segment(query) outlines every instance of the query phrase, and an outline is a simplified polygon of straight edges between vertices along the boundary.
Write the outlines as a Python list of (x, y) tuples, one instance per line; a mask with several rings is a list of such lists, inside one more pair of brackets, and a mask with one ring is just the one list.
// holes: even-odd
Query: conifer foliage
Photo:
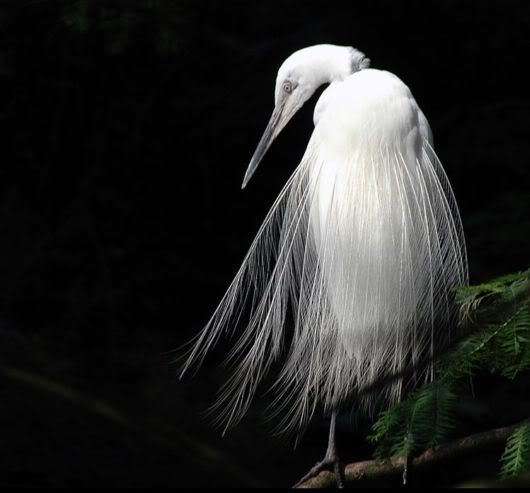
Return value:
[[(375, 455), (379, 459), (401, 455), (409, 456), (419, 451), (442, 443), (456, 427), (456, 405), (460, 397), (470, 394), (470, 378), (480, 372), (494, 373), (511, 380), (530, 368), (530, 270), (497, 278), (487, 283), (459, 288), (456, 293), (456, 300), (460, 307), (459, 330), (465, 334), (451, 350), (435, 362), (433, 382), (425, 385), (416, 390), (396, 406), (380, 414), (373, 426), (373, 432), (368, 438), (376, 444)], [(530, 467), (530, 422), (523, 421), (508, 438), (505, 450), (501, 457), (500, 478), (514, 477)]]

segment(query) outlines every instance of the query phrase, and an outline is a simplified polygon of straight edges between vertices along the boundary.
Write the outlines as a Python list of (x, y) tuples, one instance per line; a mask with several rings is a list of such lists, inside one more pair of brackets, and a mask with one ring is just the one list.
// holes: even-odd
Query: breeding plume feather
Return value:
[[(396, 76), (386, 71), (369, 68), (370, 61), (359, 51), (349, 47), (318, 45), (295, 52), (280, 67), (276, 83), (274, 112), (248, 168), (243, 184), (244, 188), (274, 138), (321, 84), (329, 84), (318, 100), (314, 113), (314, 129), (303, 157), (269, 211), (235, 277), (209, 322), (193, 343), (182, 372), (201, 361), (222, 335), (231, 335), (240, 318), (250, 312), (244, 331), (238, 337), (227, 359), (233, 364), (233, 373), (222, 389), (215, 408), (224, 427), (236, 423), (246, 412), (258, 385), (274, 361), (283, 363), (272, 390), (277, 393), (272, 408), (281, 418), (281, 430), (302, 430), (317, 409), (334, 413), (348, 398), (382, 378), (402, 371), (409, 364), (424, 360), (449, 341), (454, 311), (451, 288), (467, 283), (467, 262), (461, 222), (449, 181), (433, 149), (430, 126), (406, 85)], [(397, 378), (378, 395), (364, 394), (355, 403), (371, 411), (376, 401), (396, 402), (402, 394), (403, 382)], [(415, 377), (417, 383), (431, 378), (427, 365)], [(286, 339), (285, 328), (288, 323), (294, 327), (293, 335)]]

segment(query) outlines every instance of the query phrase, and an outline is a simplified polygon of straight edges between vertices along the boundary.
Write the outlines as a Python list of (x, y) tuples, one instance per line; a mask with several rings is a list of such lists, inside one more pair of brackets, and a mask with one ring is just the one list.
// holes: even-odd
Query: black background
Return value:
[[(240, 191), (242, 176), (272, 110), (275, 75), (280, 63), (296, 49), (322, 42), (355, 46), (371, 57), (373, 67), (392, 71), (408, 84), (432, 126), (436, 149), (452, 183), (461, 209), (467, 241), (472, 282), (529, 267), (530, 241), (528, 52), (529, 12), (526, 2), (463, 2), (454, 0), (425, 2), (319, 2), (91, 1), (19, 1), (0, 5), (0, 130), (2, 138), (0, 171), (0, 484), (171, 486), (289, 485), (325, 452), (326, 421), (317, 419), (295, 451), (291, 439), (271, 437), (261, 414), (269, 398), (259, 395), (246, 420), (223, 439), (202, 415), (227, 374), (218, 368), (223, 345), (196, 377), (177, 382), (172, 350), (188, 341), (207, 320), (236, 271), (265, 214), (302, 155), (311, 132), (314, 96), (279, 137), (246, 190)], [(530, 411), (517, 394), (489, 381), (476, 388), (476, 398), (462, 428), (467, 431), (502, 424)], [(371, 448), (364, 438), (370, 422), (357, 415), (355, 432), (349, 418), (342, 419), (340, 444), (345, 460), (370, 458)], [(470, 475), (469, 464), (461, 471), (430, 476), (432, 484), (448, 484)], [(472, 474), (494, 474), (496, 465)]]

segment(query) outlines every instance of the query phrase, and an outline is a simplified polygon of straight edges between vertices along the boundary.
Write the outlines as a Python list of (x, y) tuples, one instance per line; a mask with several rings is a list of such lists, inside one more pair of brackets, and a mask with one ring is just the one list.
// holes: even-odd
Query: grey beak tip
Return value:
[(243, 181), (241, 185), (241, 190), (244, 190), (246, 187), (248, 183), (249, 179), (248, 174), (246, 174)]
[(279, 120), (281, 124), (281, 113), (283, 106), (279, 107), (276, 107), (266, 128), (251, 159), (251, 160), (245, 174), (241, 188), (243, 191), (255, 172), (264, 155), (267, 151), (277, 132), (279, 131), (277, 127)]

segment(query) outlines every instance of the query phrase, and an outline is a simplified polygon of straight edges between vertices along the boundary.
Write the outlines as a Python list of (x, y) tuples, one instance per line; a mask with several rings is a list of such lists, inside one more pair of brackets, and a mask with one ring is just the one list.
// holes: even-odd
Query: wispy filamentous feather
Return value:
[[(318, 124), (315, 129), (303, 159), (271, 208), (236, 276), (211, 319), (195, 341), (182, 369), (182, 374), (195, 364), (200, 364), (208, 351), (223, 334), (230, 334), (242, 314), (246, 302), (251, 305), (249, 321), (227, 358), (234, 369), (214, 406), (218, 422), (225, 427), (235, 424), (246, 412), (258, 385), (272, 364), (282, 355), (285, 359), (273, 389), (278, 393), (271, 407), (281, 418), (280, 431), (301, 430), (318, 407), (329, 410), (380, 378), (401, 372), (406, 365), (423, 359), (448, 342), (453, 313), (450, 288), (467, 283), (467, 265), (461, 222), (449, 182), (427, 138), (418, 136), (419, 150), (411, 154), (402, 141), (353, 146), (347, 156), (339, 157), (325, 145), (325, 125)], [(383, 398), (390, 403), (400, 400), (403, 384), (399, 379), (387, 385)], [(288, 313), (294, 313), (294, 334), (286, 348), (284, 329)], [(366, 393), (358, 403), (369, 410), (373, 408), (376, 397)], [(425, 368), (415, 377), (419, 383), (430, 378), (429, 368)]]

